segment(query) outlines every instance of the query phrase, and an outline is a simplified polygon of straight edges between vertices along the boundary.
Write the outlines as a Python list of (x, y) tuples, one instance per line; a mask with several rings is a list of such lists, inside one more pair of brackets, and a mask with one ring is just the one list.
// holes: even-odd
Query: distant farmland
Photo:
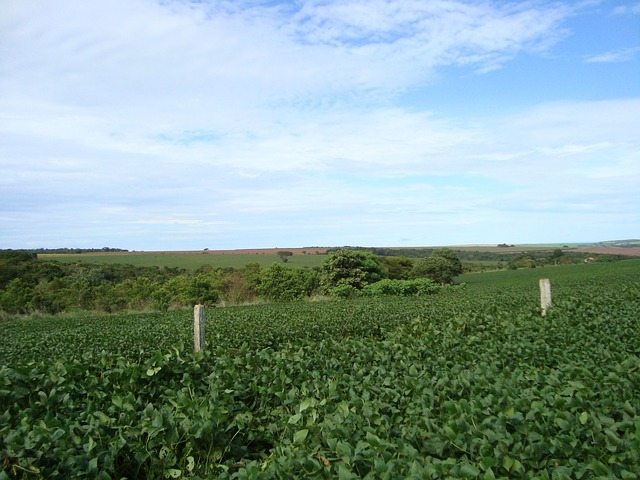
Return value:
[[(277, 248), (222, 250), (178, 251), (128, 252), (124, 251), (114, 252), (67, 253), (42, 253), (38, 255), (39, 259), (66, 262), (84, 262), (98, 264), (130, 264), (136, 266), (154, 266), (194, 270), (204, 265), (209, 265), (214, 268), (241, 268), (251, 263), (257, 263), (263, 268), (282, 261), (277, 252), (291, 252), (286, 265), (293, 267), (320, 267), (330, 247), (307, 247), (305, 248)], [(600, 246), (586, 247), (582, 245), (540, 244), (506, 246), (476, 245), (449, 246), (455, 251), (518, 255), (529, 253), (549, 251), (559, 248), (567, 252), (640, 256), (640, 248), (632, 247), (604, 247)], [(403, 250), (410, 251), (425, 250), (424, 256), (428, 255), (431, 249), (441, 247), (424, 247), (406, 248), (397, 247), (398, 254), (402, 254)], [(492, 260), (488, 263), (496, 263), (498, 260)]]
[(259, 263), (263, 268), (282, 261), (277, 252), (292, 252), (294, 255), (289, 256), (287, 264), (293, 267), (319, 267), (326, 256), (327, 248), (285, 248), (281, 249), (223, 250), (189, 251), (174, 252), (168, 251), (144, 252), (111, 252), (68, 254), (39, 254), (38, 258), (45, 260), (54, 260), (64, 262), (84, 262), (98, 264), (128, 264), (138, 266), (156, 266), (194, 270), (204, 265), (209, 265), (214, 268), (241, 268), (250, 263)]

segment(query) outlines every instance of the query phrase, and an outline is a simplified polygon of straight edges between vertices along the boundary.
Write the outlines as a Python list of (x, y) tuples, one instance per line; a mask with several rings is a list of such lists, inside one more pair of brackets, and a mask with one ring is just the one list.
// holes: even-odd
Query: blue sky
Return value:
[(373, 246), (416, 246), (515, 243), (578, 242), (640, 238), (640, 1), (293, 0), (289, 1), (233, 0), (131, 0), (46, 2), (23, 0), (0, 3), (0, 248), (115, 247), (136, 250), (163, 250), (356, 245)]

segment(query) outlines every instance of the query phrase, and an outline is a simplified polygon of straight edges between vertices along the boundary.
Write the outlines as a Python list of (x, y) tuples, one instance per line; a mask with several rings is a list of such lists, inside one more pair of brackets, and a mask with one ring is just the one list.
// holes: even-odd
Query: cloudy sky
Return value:
[(0, 248), (115, 247), (136, 250), (159, 250), (357, 245), (402, 246), (599, 241), (640, 237), (640, 1), (350, 0), (0, 0)]

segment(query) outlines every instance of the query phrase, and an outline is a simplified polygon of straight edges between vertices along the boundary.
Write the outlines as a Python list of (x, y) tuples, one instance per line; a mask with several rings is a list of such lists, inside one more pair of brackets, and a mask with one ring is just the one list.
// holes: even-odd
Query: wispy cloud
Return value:
[(635, 59), (640, 52), (640, 46), (636, 46), (638, 47), (627, 48), (619, 50), (607, 52), (591, 56), (586, 57), (585, 60), (588, 63), (615, 63), (631, 61)]
[(178, 225), (188, 227), (198, 227), (216, 225), (223, 225), (227, 222), (213, 222), (209, 220), (204, 220), (193, 218), (147, 218), (132, 221), (131, 223), (137, 225)]
[(630, 2), (626, 5), (621, 5), (614, 7), (613, 12), (616, 15), (640, 15), (640, 2)]

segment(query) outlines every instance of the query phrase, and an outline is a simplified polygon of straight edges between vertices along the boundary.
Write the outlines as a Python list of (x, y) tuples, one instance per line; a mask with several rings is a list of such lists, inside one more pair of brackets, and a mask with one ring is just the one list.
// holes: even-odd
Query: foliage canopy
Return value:
[(385, 272), (381, 262), (378, 257), (367, 251), (359, 251), (344, 249), (330, 252), (327, 259), (323, 263), (322, 267), (323, 279), (323, 284), (326, 289), (330, 289), (334, 287), (349, 286), (354, 288), (360, 290), (365, 286), (385, 278)]
[(453, 283), (455, 277), (461, 274), (463, 270), (461, 262), (454, 251), (447, 249), (439, 249), (434, 251), (432, 255), (416, 262), (412, 272), (414, 277), (426, 277), (440, 284), (449, 284)]

